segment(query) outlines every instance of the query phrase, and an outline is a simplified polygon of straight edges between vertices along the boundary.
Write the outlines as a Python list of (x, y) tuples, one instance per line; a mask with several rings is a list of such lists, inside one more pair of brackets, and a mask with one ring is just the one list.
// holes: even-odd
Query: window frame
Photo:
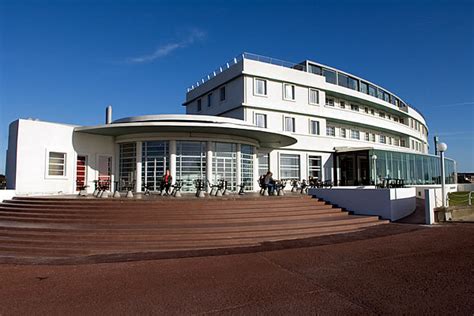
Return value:
[[(296, 101), (296, 86), (294, 84), (288, 83), (283, 83), (283, 99), (287, 101)], [(292, 97), (289, 98), (286, 94), (287, 90), (286, 89), (287, 86), (289, 86), (291, 87)]]
[[(265, 128), (267, 128), (267, 114), (255, 112), (254, 115), (254, 125), (258, 127)], [(264, 122), (264, 126), (261, 126), (257, 125), (257, 116), (263, 116)]]
[[(67, 162), (68, 164), (67, 152), (65, 152), (60, 150), (56, 150), (52, 149), (54, 150), (48, 150), (46, 151), (45, 168), (45, 178), (52, 179), (65, 179), (68, 177), (67, 170)], [(51, 169), (50, 171), (51, 161), (50, 163), (51, 156), (50, 158), (51, 153), (58, 154), (62, 154), (64, 158), (55, 158), (58, 159), (63, 159), (63, 164), (53, 163), (53, 165), (58, 166), (62, 166), (62, 173), (63, 174), (59, 175), (50, 174)]]
[[(327, 125), (326, 128), (326, 136), (335, 137), (336, 135), (335, 128), (336, 130), (335, 126), (329, 125)], [(330, 133), (328, 133), (329, 130), (333, 131)]]
[[(308, 104), (313, 105), (319, 105), (319, 90), (317, 89), (312, 88), (308, 88)], [(313, 103), (311, 100), (311, 92), (316, 92), (316, 103)]]
[[(254, 89), (253, 93), (255, 96), (266, 97), (268, 96), (268, 80), (261, 78), (254, 77)], [(264, 84), (264, 94), (262, 94), (258, 93), (257, 83), (258, 81), (262, 81)]]
[[(291, 116), (284, 116), (283, 119), (283, 130), (284, 132), (288, 132), (295, 133), (296, 129), (295, 124), (295, 118)], [(287, 119), (290, 119), (292, 123), (292, 130), (287, 130)]]
[(219, 98), (220, 102), (222, 102), (226, 100), (226, 88), (227, 87), (223, 86), (219, 88)]
[[(320, 135), (320, 122), (318, 120), (314, 120), (310, 119), (309, 124), (309, 134), (312, 135)], [(313, 133), (313, 123), (316, 123), (316, 133)]]

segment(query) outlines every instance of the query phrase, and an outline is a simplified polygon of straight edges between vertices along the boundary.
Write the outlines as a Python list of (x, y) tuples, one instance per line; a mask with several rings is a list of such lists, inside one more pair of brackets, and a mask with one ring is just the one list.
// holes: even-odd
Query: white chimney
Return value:
[(111, 124), (112, 120), (112, 107), (110, 104), (108, 107), (107, 105), (106, 112), (106, 118), (105, 123), (107, 124)]

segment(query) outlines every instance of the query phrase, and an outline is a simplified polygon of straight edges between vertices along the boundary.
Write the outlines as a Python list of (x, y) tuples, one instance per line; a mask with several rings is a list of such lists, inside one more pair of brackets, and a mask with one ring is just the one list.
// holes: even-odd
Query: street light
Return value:
[(377, 184), (377, 180), (376, 169), (376, 165), (377, 155), (375, 154), (374, 153), (371, 157), (372, 161), (373, 161), (374, 177), (374, 183), (376, 187)]
[(442, 200), (442, 206), (446, 208), (446, 201), (445, 182), (445, 170), (444, 153), (447, 149), (447, 145), (444, 143), (438, 143), (437, 146), (437, 150), (439, 151), (440, 155), (441, 175), (441, 180)]

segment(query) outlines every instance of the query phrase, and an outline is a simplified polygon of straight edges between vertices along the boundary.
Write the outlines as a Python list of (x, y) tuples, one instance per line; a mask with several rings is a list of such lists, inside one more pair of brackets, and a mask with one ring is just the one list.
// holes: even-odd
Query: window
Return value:
[(202, 109), (202, 101), (203, 100), (199, 99), (197, 101), (197, 110), (199, 113)]
[(308, 156), (308, 176), (311, 177), (318, 179), (321, 179), (321, 156)]
[(375, 115), (375, 113), (374, 109), (371, 109), (370, 111), (372, 115)]
[(338, 80), (338, 84), (339, 86), (348, 87), (348, 77), (346, 75), (339, 73), (337, 75)]
[(385, 113), (383, 112), (379, 112), (379, 117), (384, 118), (385, 118)]
[(402, 119), (401, 117), (399, 120), (401, 124), (405, 124), (404, 121), (403, 117)]
[(351, 130), (351, 137), (352, 139), (356, 139), (359, 140), (360, 138), (360, 132), (357, 130)]
[(340, 128), (340, 137), (346, 138), (346, 129), (344, 128)]
[(226, 86), (220, 88), (220, 101), (224, 101), (226, 98), (226, 92), (225, 87)]
[(66, 174), (65, 170), (66, 162), (66, 153), (54, 152), (49, 152), (48, 163), (48, 175), (51, 176), (65, 176)]
[(310, 134), (315, 135), (319, 135), (320, 133), (320, 128), (319, 121), (310, 120)]
[(329, 106), (334, 106), (334, 99), (326, 97), (325, 104)]
[(380, 89), (377, 89), (377, 93), (376, 97), (383, 100), (383, 95), (384, 91)]
[(368, 94), (372, 96), (377, 97), (377, 88), (375, 86), (369, 85), (368, 88)]
[(137, 167), (136, 160), (136, 142), (132, 143), (123, 143), (119, 145), (119, 173), (120, 189), (124, 190), (127, 185), (132, 185), (134, 180), (136, 180), (136, 165)]
[(390, 102), (390, 96), (387, 92), (383, 91), (383, 100), (387, 102)]
[(326, 135), (329, 136), (335, 136), (335, 127), (333, 126), (327, 126), (326, 129)]
[(357, 105), (351, 104), (351, 110), (355, 111), (359, 111), (359, 106)]
[(259, 153), (257, 156), (258, 160), (258, 164), (259, 164), (258, 168), (259, 172), (259, 175), (265, 175), (269, 170), (269, 154), (267, 153)]
[(391, 145), (392, 145), (392, 137), (388, 137), (388, 144)]
[(400, 142), (400, 146), (402, 147), (406, 147), (406, 141), (403, 139), (401, 139)]
[(348, 88), (358, 91), (359, 89), (359, 81), (357, 79), (350, 77), (348, 77)]
[(396, 146), (400, 146), (400, 140), (398, 139), (394, 139), (394, 145)]
[(287, 100), (295, 100), (295, 86), (290, 84), (284, 84), (284, 99)]
[(259, 127), (266, 128), (267, 126), (267, 118), (266, 114), (256, 113), (255, 114), (255, 120), (254, 124)]
[[(213, 166), (206, 166), (207, 161), (206, 156), (207, 152), (206, 147), (207, 146), (206, 142), (188, 141), (176, 141), (176, 179), (182, 179), (182, 192), (195, 191), (194, 180), (198, 179), (207, 180), (206, 176), (207, 174), (205, 167), (212, 168)], [(215, 160), (217, 160), (218, 153), (214, 150), (213, 159), (213, 165)], [(231, 184), (231, 180), (229, 177), (229, 184)]]
[(340, 101), (340, 106), (341, 108), (345, 108), (345, 102), (344, 101)]
[(367, 113), (368, 115), (369, 111), (368, 107), (365, 107), (365, 113)]
[(336, 72), (328, 69), (323, 68), (323, 72), (322, 73), (328, 83), (337, 84)]
[(211, 93), (207, 95), (207, 102), (209, 108), (212, 104), (212, 93)]
[(318, 66), (312, 64), (308, 64), (308, 72), (319, 75), (323, 74), (322, 73), (322, 68)]
[(267, 96), (267, 81), (262, 79), (255, 79), (255, 95)]
[(395, 122), (399, 122), (399, 121), (398, 117), (395, 117), (394, 115), (393, 119)]
[(371, 141), (374, 142), (376, 141), (376, 135), (372, 133), (371, 136)]
[(314, 89), (309, 89), (309, 103), (312, 104), (319, 104), (319, 91)]
[(300, 156), (298, 155), (286, 154), (281, 154), (280, 157), (280, 178), (283, 179), (300, 179)]
[(365, 141), (370, 141), (370, 133), (366, 132), (365, 135)]
[(295, 132), (295, 118), (289, 117), (284, 117), (284, 131), (293, 132)]
[(379, 142), (385, 144), (386, 142), (386, 137), (384, 135), (380, 135), (379, 138)]
[(240, 172), (241, 170), (241, 181), (245, 186), (245, 190), (253, 190), (253, 179), (254, 179), (253, 175), (254, 147), (249, 145), (241, 144), (241, 157), (240, 161), (241, 165)]
[(169, 141), (147, 141), (142, 143), (142, 168), (141, 170), (142, 184), (147, 185), (150, 190), (154, 191), (158, 191), (160, 188), (161, 180), (167, 169), (169, 169)]
[(368, 84), (362, 81), (360, 83), (360, 92), (367, 94), (368, 94)]

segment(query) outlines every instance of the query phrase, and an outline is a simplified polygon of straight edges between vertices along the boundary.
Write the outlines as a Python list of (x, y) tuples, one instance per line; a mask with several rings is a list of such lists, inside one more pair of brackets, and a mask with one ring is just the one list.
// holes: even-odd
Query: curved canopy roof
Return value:
[(171, 133), (175, 132), (196, 133), (207, 133), (246, 137), (252, 139), (257, 140), (262, 147), (273, 148), (277, 148), (291, 145), (297, 142), (295, 138), (289, 134), (275, 131), (250, 125), (242, 120), (214, 116), (194, 115), (146, 115), (142, 116), (129, 117), (116, 120), (109, 124), (94, 126), (78, 127), (74, 128), (76, 132), (110, 136), (120, 136), (129, 134), (152, 133)]

